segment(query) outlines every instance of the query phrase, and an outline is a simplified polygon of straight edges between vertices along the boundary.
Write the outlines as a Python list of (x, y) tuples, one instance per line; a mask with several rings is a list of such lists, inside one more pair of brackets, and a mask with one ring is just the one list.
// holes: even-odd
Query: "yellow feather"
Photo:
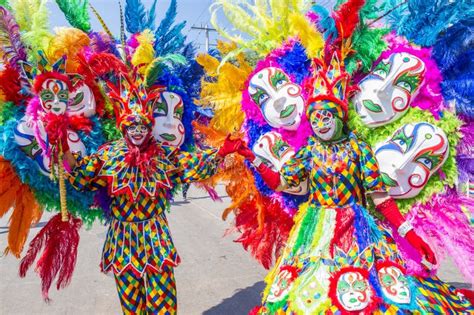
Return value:
[(146, 29), (136, 38), (139, 43), (139, 45), (136, 49), (132, 57), (132, 64), (137, 67), (140, 66), (139, 71), (142, 74), (144, 74), (148, 65), (154, 60), (155, 51), (153, 46), (155, 39), (153, 34), (150, 29)]
[(198, 54), (197, 58), (196, 56), (196, 61), (202, 66), (207, 75), (212, 76), (218, 75), (217, 74), (217, 69), (219, 65), (220, 62), (215, 58), (207, 54)]
[(324, 45), (324, 40), (320, 32), (318, 32), (314, 26), (310, 23), (306, 17), (300, 14), (295, 13), (289, 16), (290, 24), (290, 31), (293, 36), (298, 36), (302, 44), (306, 47), (308, 57), (313, 58), (318, 57), (320, 54)]
[[(308, 0), (258, 0), (253, 4), (240, 0), (233, 1), (221, 0), (217, 0), (211, 7), (211, 22), (221, 35), (234, 42), (239, 46), (235, 49), (247, 49), (255, 52), (262, 57), (291, 37), (299, 36), (312, 56), (316, 56), (322, 46), (322, 37), (306, 18), (305, 15), (312, 2)], [(223, 29), (218, 22), (217, 15), (224, 15), (232, 25), (235, 32), (231, 33)], [(245, 33), (247, 38), (243, 39), (239, 33)]]
[(22, 38), (26, 45), (30, 48), (31, 52), (35, 55), (38, 50), (46, 50), (50, 41), (53, 36), (49, 30), (48, 19), (49, 13), (46, 4), (48, 0), (11, 0), (10, 3), (15, 18), (20, 27), (22, 35)]
[(86, 33), (78, 29), (69, 27), (63, 27), (59, 28), (55, 28), (55, 35), (48, 44), (47, 56), (50, 63), (53, 63), (64, 55), (67, 55), (66, 71), (70, 73), (74, 73), (79, 65), (76, 58), (78, 53), (85, 47), (89, 46), (90, 42), (90, 39)]
[[(225, 134), (239, 131), (244, 120), (244, 115), (241, 109), (241, 91), (243, 90), (245, 82), (248, 76), (252, 72), (252, 67), (246, 62), (243, 54), (238, 54), (234, 60), (220, 64), (219, 60), (207, 54), (202, 54), (197, 57), (197, 61), (204, 69), (208, 77), (214, 78), (209, 81), (203, 80), (201, 88), (200, 100), (195, 100), (195, 104), (205, 107), (210, 107), (214, 109), (215, 115), (210, 123), (210, 127)], [(218, 48), (221, 54), (237, 47), (232, 43), (218, 42)]]

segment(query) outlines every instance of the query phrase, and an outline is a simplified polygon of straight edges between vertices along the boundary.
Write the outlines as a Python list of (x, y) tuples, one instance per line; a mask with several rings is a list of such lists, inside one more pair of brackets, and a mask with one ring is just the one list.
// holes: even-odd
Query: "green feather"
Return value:
[(91, 30), (90, 20), (88, 10), (88, 0), (55, 0), (61, 10), (64, 14), (67, 20), (72, 26), (81, 30), (87, 33)]
[(185, 65), (187, 64), (187, 60), (183, 55), (177, 54), (167, 54), (167, 55), (154, 59), (147, 68), (145, 75), (145, 85), (148, 87), (152, 86), (158, 79), (165, 69), (172, 69), (174, 66)]

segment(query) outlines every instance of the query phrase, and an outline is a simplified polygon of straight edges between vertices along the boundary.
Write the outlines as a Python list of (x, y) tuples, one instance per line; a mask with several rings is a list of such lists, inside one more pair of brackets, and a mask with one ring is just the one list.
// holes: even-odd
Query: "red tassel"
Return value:
[(70, 283), (75, 266), (77, 255), (77, 251), (79, 240), (79, 230), (82, 224), (81, 220), (70, 216), (68, 221), (64, 222), (61, 219), (61, 214), (57, 214), (46, 224), (30, 243), (29, 248), (25, 256), (21, 261), (19, 271), (20, 277), (24, 277), (39, 253), (43, 248), (43, 252), (37, 262), (35, 270), (41, 278), (42, 286), (42, 294), (45, 301), (49, 301), (48, 293), (53, 281), (57, 277), (56, 285), (58, 290), (65, 287)]

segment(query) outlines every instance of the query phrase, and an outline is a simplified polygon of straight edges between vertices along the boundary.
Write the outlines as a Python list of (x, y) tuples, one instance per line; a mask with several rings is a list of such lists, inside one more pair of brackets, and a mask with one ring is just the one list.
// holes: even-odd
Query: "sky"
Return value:
[[(199, 26), (208, 24), (209, 28), (211, 26), (209, 22), (210, 16), (209, 7), (213, 1), (211, 0), (178, 0), (177, 3), (178, 8), (176, 22), (187, 21), (183, 34), (187, 35), (188, 41), (193, 41), (199, 46), (199, 50), (204, 51), (205, 35), (205, 31), (191, 30), (191, 25)], [(118, 0), (88, 0), (99, 13), (113, 33), (117, 35), (120, 33), (120, 15), (119, 11)], [(54, 1), (49, 1), (48, 6), (51, 13), (50, 18), (50, 23), (51, 27), (64, 26), (68, 26), (68, 23)], [(157, 9), (157, 21), (161, 21), (170, 3), (170, 0), (158, 0)], [(103, 30), (96, 18), (91, 11), (90, 17), (93, 30)], [(217, 32), (210, 32), (210, 38), (211, 44), (215, 44), (217, 37)], [(147, 9), (152, 5), (153, 0), (141, 0)], [(125, 0), (122, 0), (122, 5), (124, 5)]]
[[(188, 41), (194, 41), (197, 46), (199, 51), (204, 51), (205, 35), (205, 31), (192, 30), (190, 26), (204, 26), (207, 24), (210, 28), (210, 13), (209, 8), (214, 0), (177, 0), (177, 15), (176, 22), (187, 21), (183, 34), (187, 35)], [(88, 0), (103, 18), (109, 28), (114, 34), (119, 35), (120, 31), (120, 17), (118, 0)], [(55, 1), (49, 0), (48, 7), (51, 13), (50, 18), (50, 24), (52, 28), (59, 26), (70, 26), (65, 19), (63, 14), (59, 9)], [(164, 16), (171, 0), (158, 0), (156, 13), (158, 24)], [(91, 11), (90, 17), (93, 30), (102, 30), (101, 26)], [(218, 36), (217, 32), (210, 32), (210, 41), (211, 45), (216, 43)], [(336, 0), (322, 0), (317, 2), (327, 7), (330, 3), (334, 3)], [(153, 0), (141, 0), (147, 9), (152, 5)], [(219, 21), (223, 27), (231, 28), (222, 17)], [(126, 0), (122, 0), (123, 7)]]

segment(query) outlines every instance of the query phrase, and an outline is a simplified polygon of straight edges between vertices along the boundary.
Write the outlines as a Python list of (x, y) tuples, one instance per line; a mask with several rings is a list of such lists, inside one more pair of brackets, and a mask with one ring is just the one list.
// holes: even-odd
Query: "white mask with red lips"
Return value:
[(126, 135), (126, 136), (129, 142), (135, 146), (140, 147), (150, 135), (150, 131), (145, 125), (141, 124), (137, 124), (127, 127), (125, 131)]

